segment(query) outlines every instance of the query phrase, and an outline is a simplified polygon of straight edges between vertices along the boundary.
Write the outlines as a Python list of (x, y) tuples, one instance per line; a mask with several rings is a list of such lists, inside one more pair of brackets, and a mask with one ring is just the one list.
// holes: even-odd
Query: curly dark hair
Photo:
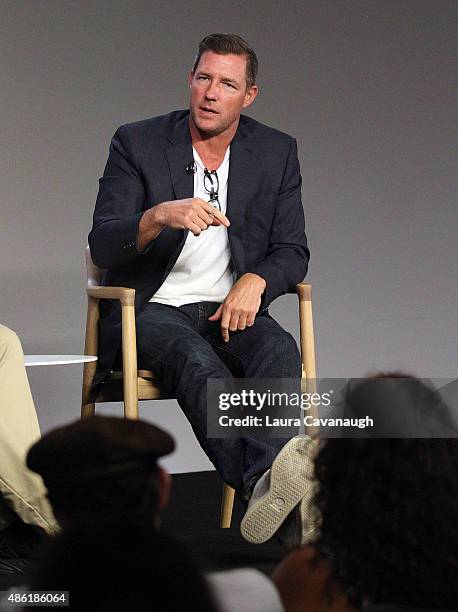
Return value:
[[(458, 471), (458, 447), (456, 439), (329, 439), (323, 441), (315, 463), (315, 474), (319, 487), (314, 501), (321, 518), (319, 535), (314, 543), (321, 557), (327, 560), (330, 570), (329, 583), (337, 583), (342, 587), (353, 605), (360, 607), (366, 602), (418, 606), (424, 608), (458, 608), (458, 591), (456, 578), (458, 566), (457, 495)], [(414, 387), (424, 384), (412, 378), (415, 382)], [(376, 377), (363, 384), (373, 384)]]

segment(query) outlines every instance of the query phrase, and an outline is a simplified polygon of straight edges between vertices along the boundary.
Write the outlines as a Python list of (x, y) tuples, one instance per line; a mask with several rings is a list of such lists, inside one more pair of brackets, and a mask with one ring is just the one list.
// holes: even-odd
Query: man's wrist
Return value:
[(156, 238), (164, 228), (166, 226), (163, 216), (162, 204), (158, 204), (144, 213), (140, 220), (137, 243), (139, 251), (142, 251), (146, 248), (147, 244)]
[(262, 277), (259, 274), (249, 272), (244, 275), (248, 277), (250, 281), (255, 283), (259, 286), (261, 294), (263, 293), (266, 287), (266, 280)]

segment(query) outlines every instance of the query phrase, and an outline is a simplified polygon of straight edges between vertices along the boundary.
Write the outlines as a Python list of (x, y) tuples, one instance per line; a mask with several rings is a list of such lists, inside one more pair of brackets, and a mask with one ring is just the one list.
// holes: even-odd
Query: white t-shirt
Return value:
[[(164, 282), (150, 301), (176, 306), (205, 301), (223, 302), (234, 282), (234, 276), (228, 239), (227, 228), (223, 226), (210, 226), (197, 237), (189, 232), (182, 250), (175, 264)], [(230, 147), (228, 147), (223, 160), (217, 171), (219, 184), (218, 197), (223, 215), (227, 211), (227, 189), (229, 170)], [(196, 164), (196, 171), (194, 175), (194, 196), (209, 202), (210, 197), (204, 186), (204, 165), (197, 152), (193, 147), (194, 160)]]

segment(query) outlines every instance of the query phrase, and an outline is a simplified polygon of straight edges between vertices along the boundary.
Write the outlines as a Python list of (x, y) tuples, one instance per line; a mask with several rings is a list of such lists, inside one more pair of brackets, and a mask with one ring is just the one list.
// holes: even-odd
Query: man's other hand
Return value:
[(227, 227), (231, 224), (228, 219), (224, 214), (207, 202), (199, 198), (188, 198), (179, 200), (164, 202), (153, 207), (145, 212), (140, 220), (138, 238), (138, 247), (141, 252), (147, 245), (152, 240), (166, 227), (177, 229), (187, 229), (197, 236), (211, 226), (218, 226), (222, 225)]
[(221, 333), (224, 341), (229, 342), (229, 331), (243, 330), (253, 325), (261, 303), (261, 298), (266, 286), (266, 281), (258, 275), (253, 273), (246, 273), (238, 279), (227, 295), (224, 301), (217, 310), (208, 320), (213, 321), (221, 320)]

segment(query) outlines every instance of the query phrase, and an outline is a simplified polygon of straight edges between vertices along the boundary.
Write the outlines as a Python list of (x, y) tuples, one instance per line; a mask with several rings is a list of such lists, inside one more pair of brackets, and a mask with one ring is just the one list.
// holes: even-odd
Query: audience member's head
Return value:
[[(355, 416), (361, 418), (368, 416), (372, 418), (374, 424), (360, 437), (368, 436), (378, 438), (443, 438), (456, 436), (456, 424), (454, 424), (450, 408), (446, 406), (439, 392), (429, 384), (409, 375), (397, 372), (376, 375), (365, 379), (351, 379), (347, 385), (344, 410), (349, 417)], [(353, 429), (347, 437), (357, 437)]]
[(82, 524), (75, 523), (56, 537), (50, 539), (42, 549), (37, 565), (37, 571), (28, 588), (35, 591), (70, 591), (70, 609), (99, 612), (127, 611), (146, 612), (175, 612), (179, 610), (198, 610), (202, 612), (215, 612), (216, 608), (206, 583), (184, 548), (172, 539), (156, 531), (151, 523), (114, 523), (107, 521)]
[[(386, 602), (428, 608), (455, 608), (457, 601), (456, 585), (458, 538), (456, 529), (458, 469), (458, 446), (455, 438), (429, 438), (423, 437), (380, 439), (328, 439), (323, 441), (315, 462), (315, 474), (319, 488), (314, 502), (321, 517), (320, 533), (315, 542), (320, 558), (326, 560), (330, 569), (330, 581), (341, 586), (352, 604), (359, 606), (368, 601), (373, 603)], [(418, 423), (418, 415), (427, 417), (434, 413), (434, 421), (446, 426), (447, 432), (452, 422), (447, 408), (435, 392), (416, 378), (389, 374), (389, 384), (382, 386), (383, 376), (374, 377), (349, 390), (346, 400), (347, 405), (361, 414), (366, 406), (376, 407), (379, 415), (384, 405), (393, 414), (393, 409), (399, 409), (396, 419), (401, 420), (401, 411), (406, 408), (412, 423)]]
[(113, 417), (93, 416), (56, 429), (47, 434), (30, 449), (27, 458), (28, 467), (42, 476), (56, 517), (62, 526), (66, 527), (74, 521), (87, 517), (108, 517), (129, 520), (156, 521), (159, 511), (167, 502), (170, 484), (170, 475), (158, 465), (157, 459), (173, 451), (175, 442), (168, 433), (147, 422)]

